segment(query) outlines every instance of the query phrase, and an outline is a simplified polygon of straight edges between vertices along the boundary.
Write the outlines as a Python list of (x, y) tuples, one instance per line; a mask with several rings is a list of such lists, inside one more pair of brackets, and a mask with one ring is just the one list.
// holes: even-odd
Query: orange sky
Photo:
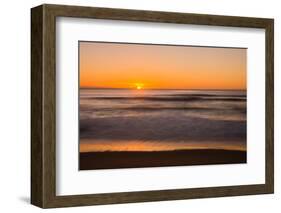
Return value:
[(90, 87), (113, 88), (135, 88), (139, 87), (145, 89), (246, 89), (246, 49), (230, 48), (218, 48), (183, 46), (153, 45), (125, 44), (115, 43), (87, 42), (79, 42), (80, 54), (80, 88)]

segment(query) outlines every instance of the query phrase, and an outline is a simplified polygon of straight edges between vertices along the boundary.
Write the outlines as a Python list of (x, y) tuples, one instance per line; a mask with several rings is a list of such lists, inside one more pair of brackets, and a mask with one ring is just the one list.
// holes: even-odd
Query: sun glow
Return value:
[(135, 86), (137, 90), (139, 90), (143, 89), (143, 84), (139, 83), (136, 83)]

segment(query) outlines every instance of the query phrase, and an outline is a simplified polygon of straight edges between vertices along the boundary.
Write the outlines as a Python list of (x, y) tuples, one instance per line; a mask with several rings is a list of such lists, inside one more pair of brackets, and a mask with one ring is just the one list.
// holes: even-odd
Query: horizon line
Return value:
[[(233, 90), (246, 91), (247, 89), (248, 88), (242, 89), (238, 89), (234, 88), (226, 89), (228, 88), (224, 89), (215, 89), (209, 88), (211, 89), (206, 88), (202, 89), (198, 88), (143, 88), (140, 90)], [(95, 89), (100, 90), (105, 89), (105, 90), (109, 89), (124, 90), (137, 90), (137, 89), (133, 87), (129, 88), (124, 88), (108, 87), (79, 87), (79, 89)]]

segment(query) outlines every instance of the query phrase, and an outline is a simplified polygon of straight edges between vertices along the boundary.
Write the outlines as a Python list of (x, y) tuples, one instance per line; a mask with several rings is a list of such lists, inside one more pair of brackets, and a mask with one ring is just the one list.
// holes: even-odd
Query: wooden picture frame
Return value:
[[(31, 203), (39, 207), (46, 208), (74, 206), (109, 204), (141, 202), (172, 200), (228, 196), (263, 194), (273, 193), (274, 189), (274, 72), (274, 19), (241, 17), (177, 13), (119, 9), (99, 8), (74, 6), (52, 5), (45, 4), (31, 9), (31, 119)], [(78, 195), (60, 196), (56, 196), (56, 100), (56, 17), (90, 18), (101, 19), (136, 21), (201, 25), (220, 26), (259, 28), (265, 29), (266, 43), (266, 126), (266, 153), (265, 184), (200, 188), (131, 192)]]

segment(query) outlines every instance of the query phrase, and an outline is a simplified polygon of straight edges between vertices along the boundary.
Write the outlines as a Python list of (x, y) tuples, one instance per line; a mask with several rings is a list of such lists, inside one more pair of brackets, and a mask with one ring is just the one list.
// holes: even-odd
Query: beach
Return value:
[(129, 151), (101, 152), (97, 152), (81, 153), (80, 158), (79, 169), (82, 170), (103, 169), (126, 168), (158, 167), (163, 166), (175, 166), (194, 165), (229, 164), (242, 163), (246, 163), (246, 152), (244, 151), (227, 150), (205, 149), (197, 149), (193, 150), (185, 150), (165, 151), (145, 152)]

